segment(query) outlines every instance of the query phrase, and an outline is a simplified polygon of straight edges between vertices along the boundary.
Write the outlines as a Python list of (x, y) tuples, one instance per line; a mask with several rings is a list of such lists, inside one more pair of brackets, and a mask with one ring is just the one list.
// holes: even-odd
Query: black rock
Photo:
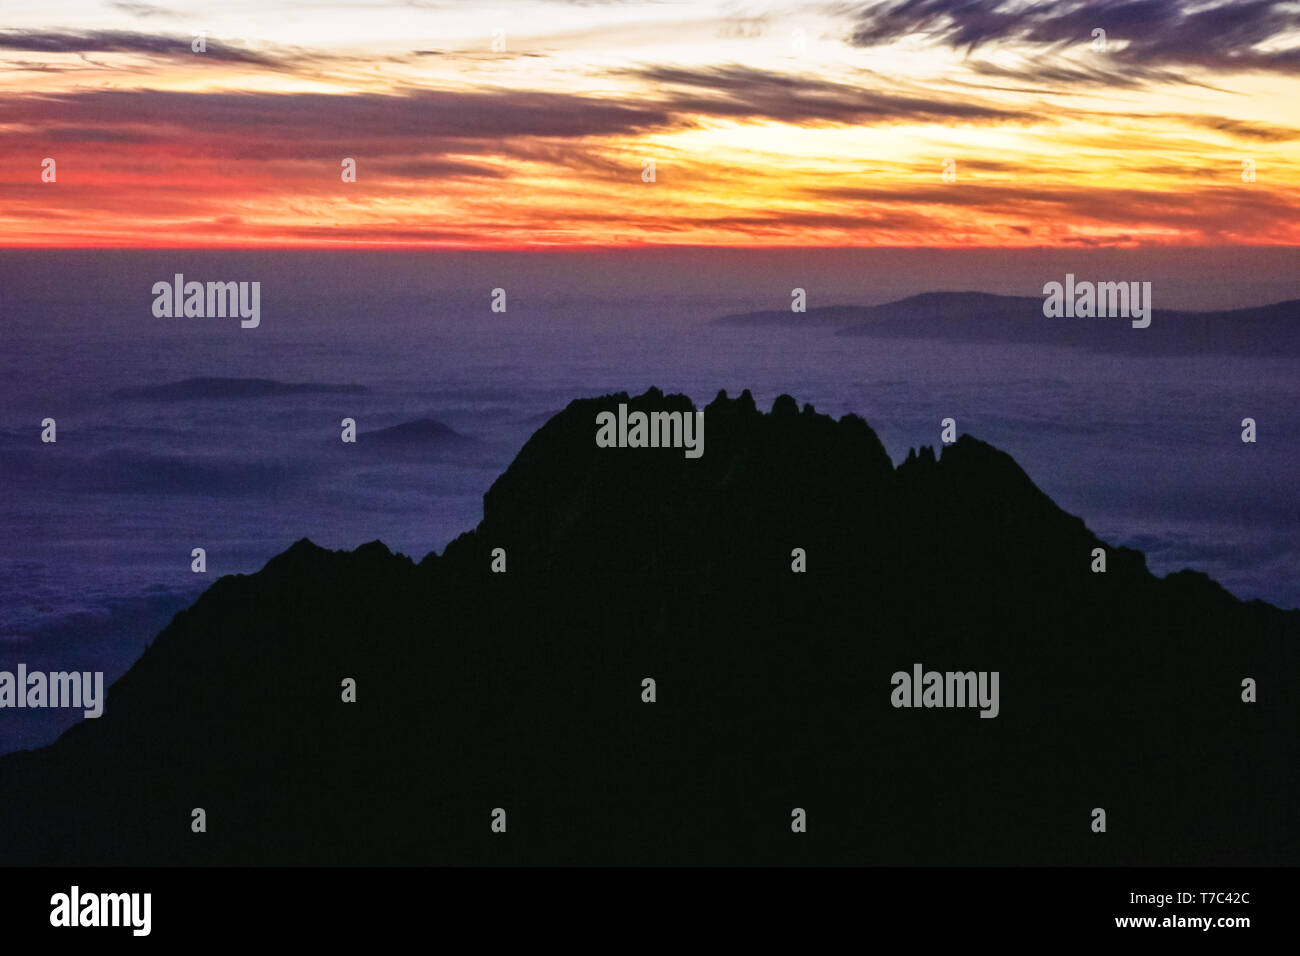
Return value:
[[(1300, 613), (1238, 600), (1196, 572), (1154, 578), (1140, 552), (1109, 547), (1044, 495), (1009, 456), (969, 436), (893, 467), (875, 433), (855, 415), (833, 421), (783, 396), (766, 416), (747, 393), (707, 405), (705, 455), (693, 461), (676, 449), (597, 449), (595, 415), (622, 402), (644, 410), (693, 409), (687, 397), (654, 393), (576, 400), (539, 430), (487, 493), (483, 523), (418, 564), (375, 541), (347, 554), (300, 541), (256, 574), (223, 577), (175, 619), (110, 691), (103, 718), (79, 723), (48, 748), (0, 757), (0, 862), (54, 864), (745, 863), (1294, 864), (1298, 857), (1296, 693)], [(925, 669), (1000, 672), (1000, 713), (989, 720), (971, 708), (894, 708), (891, 674)], [(1258, 703), (1241, 702), (1242, 678), (1259, 681)], [(1107, 548), (1107, 573), (1091, 572), (1093, 548)], [(807, 810), (807, 833), (790, 832), (793, 808)], [(508, 833), (491, 833), (490, 813), (506, 809)], [(207, 811), (207, 833), (190, 832), (194, 807)], [(341, 703), (342, 679), (357, 681), (357, 703)], [(1091, 832), (1094, 807), (1107, 810), (1107, 833)], [(791, 573), (792, 549), (805, 549), (807, 573)], [(507, 573), (491, 573), (494, 548), (506, 549)], [(657, 702), (640, 700), (645, 677), (657, 681)]]

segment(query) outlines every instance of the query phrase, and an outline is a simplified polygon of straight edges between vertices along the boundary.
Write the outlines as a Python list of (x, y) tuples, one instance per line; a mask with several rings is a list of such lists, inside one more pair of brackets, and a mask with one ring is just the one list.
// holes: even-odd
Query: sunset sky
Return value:
[[(1268, 1), (1128, 0), (1113, 3), (904, 0), (787, 3), (407, 0), (164, 0), (160, 3), (59, 0), (50, 4), (6, 4), (0, 42), (0, 246), (277, 246), (538, 248), (584, 246), (1104, 246), (1300, 244), (1300, 4)], [(357, 182), (341, 181), (343, 159), (356, 160)], [(42, 182), (42, 160), (55, 159), (57, 181)], [(1256, 182), (1243, 182), (1243, 159), (1254, 164)], [(943, 180), (944, 160), (955, 160), (955, 182)], [(654, 162), (655, 182), (642, 182), (645, 162)], [(202, 30), (207, 52), (191, 49)]]

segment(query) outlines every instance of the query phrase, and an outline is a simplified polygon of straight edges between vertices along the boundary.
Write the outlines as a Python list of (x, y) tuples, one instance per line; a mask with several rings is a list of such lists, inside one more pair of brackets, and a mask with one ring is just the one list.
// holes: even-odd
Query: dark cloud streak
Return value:
[(207, 37), (205, 53), (196, 53), (191, 49), (192, 38), (116, 30), (106, 30), (82, 32), (64, 32), (11, 30), (0, 32), (0, 49), (49, 54), (124, 53), (160, 57), (205, 57), (217, 61), (278, 68), (286, 66), (286, 60), (282, 57), (257, 52)]
[(1300, 48), (1265, 49), (1300, 29), (1300, 12), (1290, 0), (1226, 0), (1208, 5), (1197, 0), (1124, 0), (1102, 4), (1079, 3), (1075, 0), (1050, 0), (1014, 7), (1001, 0), (884, 0), (869, 4), (838, 4), (832, 9), (855, 20), (849, 42), (858, 47), (882, 46), (919, 34), (968, 55), (977, 49), (994, 44), (1024, 44), (1057, 50), (1076, 45), (1086, 49), (1095, 28), (1105, 29), (1112, 50), (1095, 54), (1101, 62), (1108, 58), (1126, 72), (1178, 68), (1199, 68), (1213, 72), (1268, 71), (1290, 74), (1300, 72)]
[(680, 111), (720, 117), (773, 120), (794, 123), (818, 121), (847, 124), (874, 122), (905, 122), (943, 119), (973, 122), (1031, 121), (1039, 118), (1035, 114), (981, 105), (965, 99), (915, 96), (875, 90), (847, 84), (771, 72), (740, 65), (693, 69), (664, 66), (651, 66), (614, 72), (661, 86), (661, 101)]

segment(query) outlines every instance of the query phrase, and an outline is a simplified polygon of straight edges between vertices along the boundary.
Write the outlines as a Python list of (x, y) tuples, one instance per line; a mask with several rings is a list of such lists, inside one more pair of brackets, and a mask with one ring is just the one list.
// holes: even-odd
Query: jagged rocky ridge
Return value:
[[(872, 429), (852, 414), (836, 421), (783, 396), (763, 415), (747, 393), (708, 404), (705, 456), (688, 461), (679, 450), (596, 448), (595, 414), (625, 401), (639, 410), (692, 409), (688, 398), (656, 391), (575, 401), (541, 428), (487, 493), (482, 524), (418, 564), (375, 541), (350, 553), (326, 551), (303, 539), (255, 574), (223, 577), (169, 625), (110, 692), (104, 717), (75, 726), (49, 748), (0, 757), (0, 862), (49, 864), (808, 863), (1272, 864), (1297, 862), (1295, 685), (1300, 614), (1234, 598), (1199, 572), (1152, 577), (1140, 552), (1110, 548), (1108, 573), (1090, 573), (1094, 534), (1041, 493), (1008, 455), (966, 435), (936, 456), (926, 447), (895, 469)], [(917, 662), (938, 670), (999, 670), (1001, 715), (981, 720), (975, 710), (891, 708), (890, 675)], [(1260, 681), (1259, 703), (1241, 703), (1240, 679)], [(358, 680), (358, 703), (340, 703), (341, 678)], [(791, 548), (807, 549), (808, 573), (790, 573)], [(490, 574), (490, 551), (506, 548), (508, 573)], [(807, 809), (808, 833), (790, 832), (791, 808)], [(508, 810), (508, 833), (489, 831), (492, 808)], [(191, 808), (207, 810), (208, 833), (190, 832)], [(1091, 809), (1107, 810), (1108, 833), (1090, 832)], [(641, 679), (657, 679), (658, 702), (641, 703)]]

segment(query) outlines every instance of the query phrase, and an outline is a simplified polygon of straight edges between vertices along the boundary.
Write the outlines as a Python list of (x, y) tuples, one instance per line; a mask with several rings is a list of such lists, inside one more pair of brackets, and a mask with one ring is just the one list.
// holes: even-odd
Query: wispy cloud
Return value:
[[(191, 47), (193, 37), (179, 37), (120, 30), (104, 30), (80, 32), (9, 30), (0, 32), (0, 49), (49, 54), (124, 53), (166, 58), (192, 58), (196, 56)], [(294, 58), (263, 53), (219, 40), (205, 39), (206, 51), (201, 55), (212, 60), (269, 67), (285, 67)]]
[(1224, 0), (1208, 3), (1197, 0), (1125, 0), (1102, 4), (1079, 3), (1075, 0), (1047, 0), (1030, 4), (1012, 4), (1002, 0), (882, 0), (866, 4), (838, 4), (835, 9), (854, 18), (850, 42), (859, 47), (876, 47), (919, 35), (966, 53), (995, 44), (1014, 44), (1058, 48), (1091, 43), (1093, 29), (1102, 29), (1116, 46), (1111, 55), (1119, 62), (1138, 68), (1179, 67), (1228, 72), (1263, 70), (1290, 73), (1300, 71), (1300, 50), (1293, 41), (1300, 26), (1300, 8), (1290, 0)]
[[(524, 246), (553, 244), (1068, 245), (1300, 242), (1300, 174), (1289, 155), (1300, 136), (1299, 4), (1291, 0), (1041, 0), (893, 0), (815, 1), (497, 0), (470, 7), (456, 0), (233, 0), (216, 6), (197, 0), (77, 0), (77, 4), (19, 8), (0, 32), (0, 161), (11, 174), (0, 187), (0, 244), (193, 242), (197, 244), (370, 242)], [(40, 158), (58, 159), (58, 181), (41, 180)], [(193, 52), (191, 29), (206, 26), (206, 53)], [(343, 158), (357, 161), (356, 182), (339, 177)], [(1107, 33), (1104, 50), (1091, 45), (1098, 29)]]
[(714, 116), (798, 123), (818, 121), (844, 123), (952, 120), (971, 122), (1029, 121), (1034, 113), (973, 103), (966, 98), (910, 96), (820, 79), (778, 73), (732, 64), (710, 68), (692, 69), (668, 66), (651, 66), (622, 71), (625, 75), (666, 88), (658, 92), (665, 103), (682, 112)]
[(117, 0), (117, 2), (111, 2), (109, 6), (130, 16), (145, 19), (149, 18), (176, 15), (175, 11), (148, 3), (138, 2), (128, 2), (128, 0)]

